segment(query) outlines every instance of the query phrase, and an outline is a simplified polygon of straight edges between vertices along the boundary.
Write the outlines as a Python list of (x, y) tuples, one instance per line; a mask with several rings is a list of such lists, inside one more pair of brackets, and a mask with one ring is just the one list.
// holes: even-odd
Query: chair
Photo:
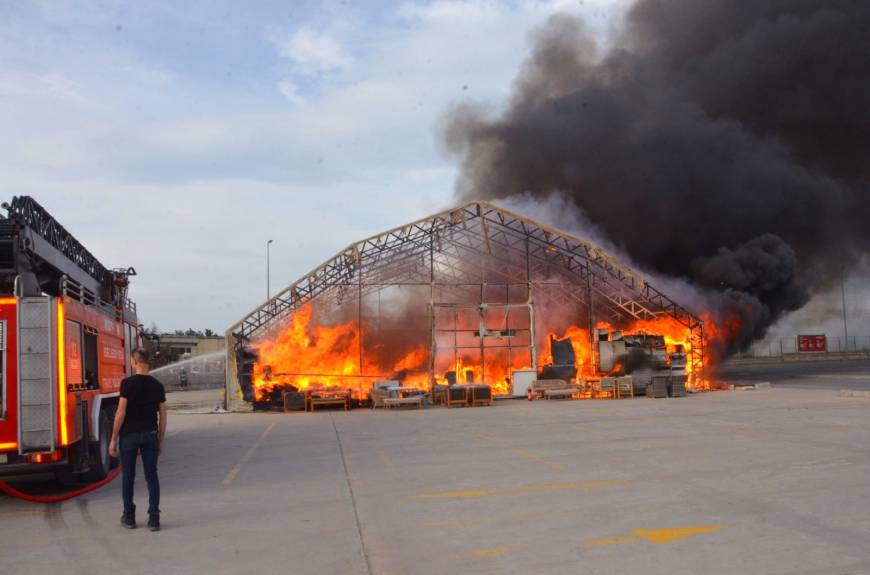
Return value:
[(295, 411), (307, 411), (307, 401), (305, 393), (292, 390), (282, 390), (283, 408), (284, 412)]
[(600, 397), (604, 394), (610, 399), (615, 399), (617, 396), (617, 377), (602, 377), (599, 382), (597, 388), (597, 396)]
[(633, 380), (632, 376), (624, 376), (617, 378), (617, 394), (618, 398), (623, 398), (627, 397), (634, 398), (634, 387)]
[(432, 388), (431, 393), (432, 403), (433, 405), (446, 404), (448, 391), (448, 386), (440, 384), (435, 384)]
[(471, 395), (470, 402), (473, 407), (487, 405), (487, 406), (492, 405), (493, 400), (491, 387), (489, 385), (481, 384), (475, 384), (471, 386)]
[(384, 400), (389, 397), (389, 391), (385, 388), (374, 386), (370, 392), (370, 397), (372, 404), (372, 409), (379, 407), (383, 408), (386, 407)]
[(446, 404), (448, 408), (459, 405), (466, 406), (469, 404), (469, 387), (462, 385), (453, 385), (448, 388), (446, 397), (447, 399)]

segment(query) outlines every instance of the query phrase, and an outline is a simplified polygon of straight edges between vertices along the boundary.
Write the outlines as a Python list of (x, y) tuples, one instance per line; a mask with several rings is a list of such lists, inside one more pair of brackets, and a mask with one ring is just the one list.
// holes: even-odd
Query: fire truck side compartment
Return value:
[[(0, 474), (32, 472), (32, 466), (23, 458), (24, 454), (62, 450), (55, 466), (66, 465), (73, 471), (87, 471), (93, 458), (93, 440), (101, 441), (100, 427), (115, 411), (120, 380), (131, 372), (129, 354), (138, 343), (139, 335), (135, 305), (126, 298), (129, 276), (135, 275), (133, 268), (108, 270), (40, 205), (30, 197), (22, 196), (2, 205), (9, 215), (0, 218), (0, 326), (2, 332), (0, 350), (0, 444), (11, 445), (16, 453), (6, 454), (10, 465), (0, 465)], [(66, 407), (66, 421), (61, 422), (62, 406)], [(61, 375), (66, 389), (59, 389)]]
[(19, 451), (25, 453), (54, 450), (55, 444), (55, 408), (56, 404), (54, 358), (52, 336), (52, 297), (39, 297), (21, 298), (18, 303), (18, 364), (19, 368), (18, 389), (19, 411), (18, 409)]

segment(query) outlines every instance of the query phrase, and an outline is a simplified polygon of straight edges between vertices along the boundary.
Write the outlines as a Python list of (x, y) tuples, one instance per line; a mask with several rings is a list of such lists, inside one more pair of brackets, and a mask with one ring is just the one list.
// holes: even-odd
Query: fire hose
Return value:
[(58, 503), (66, 501), (94, 491), (106, 485), (115, 479), (121, 472), (120, 466), (111, 472), (108, 476), (101, 480), (71, 492), (60, 495), (50, 496), (35, 496), (20, 491), (14, 488), (4, 481), (0, 480), (0, 491), (4, 492), (11, 496), (25, 501), (48, 504)]

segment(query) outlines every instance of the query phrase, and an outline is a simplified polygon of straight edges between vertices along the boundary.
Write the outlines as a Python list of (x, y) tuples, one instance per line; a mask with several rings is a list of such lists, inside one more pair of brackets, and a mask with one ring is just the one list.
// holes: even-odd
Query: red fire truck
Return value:
[(126, 297), (132, 268), (108, 270), (32, 198), (24, 196), (2, 205), (8, 216), (0, 216), (0, 476), (53, 471), (59, 475), (77, 474), (93, 480), (104, 478), (117, 463), (109, 456), (108, 448), (121, 380), (131, 373), (130, 353), (141, 340), (135, 305)]

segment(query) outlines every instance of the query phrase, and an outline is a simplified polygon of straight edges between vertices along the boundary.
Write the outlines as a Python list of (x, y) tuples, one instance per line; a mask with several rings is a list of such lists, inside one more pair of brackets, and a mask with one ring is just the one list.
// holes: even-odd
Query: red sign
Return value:
[(825, 352), (827, 348), (826, 343), (826, 335), (798, 335), (798, 352)]

